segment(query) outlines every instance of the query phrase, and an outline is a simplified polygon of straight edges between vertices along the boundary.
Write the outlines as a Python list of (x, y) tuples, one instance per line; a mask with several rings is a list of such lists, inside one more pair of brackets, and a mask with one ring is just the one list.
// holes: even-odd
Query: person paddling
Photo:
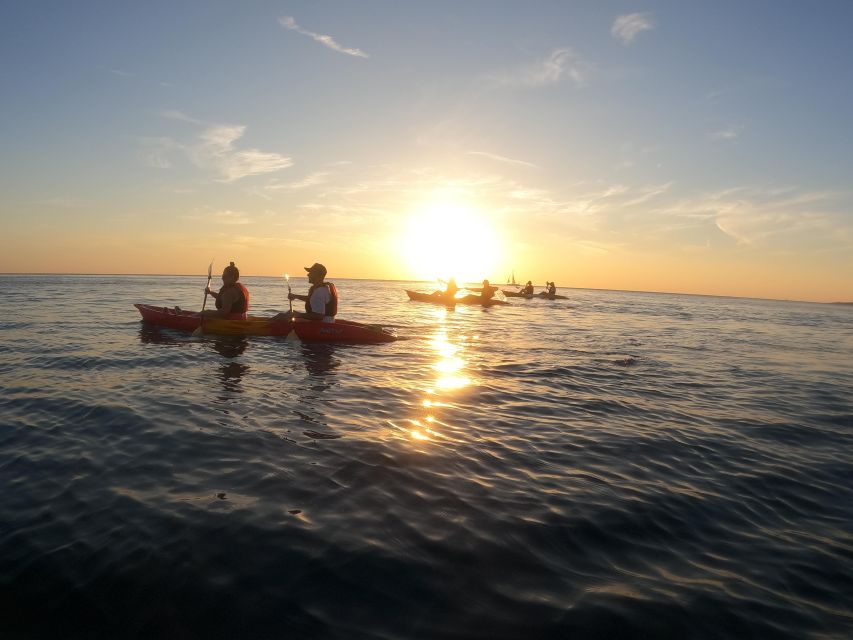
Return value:
[(306, 295), (288, 294), (288, 300), (300, 300), (305, 302), (305, 312), (290, 311), (276, 315), (272, 321), (289, 321), (294, 318), (332, 323), (338, 309), (338, 296), (335, 284), (324, 281), (328, 271), (325, 266), (315, 262), (311, 267), (305, 267), (309, 281), (312, 285)]
[(222, 318), (236, 320), (245, 320), (249, 307), (250, 295), (248, 289), (239, 281), (240, 273), (234, 262), (230, 262), (229, 266), (225, 267), (221, 277), (224, 285), (216, 293), (208, 287), (204, 291), (215, 299), (216, 310), (206, 310), (202, 312), (204, 318)]
[(481, 298), (483, 302), (490, 300), (493, 298), (498, 289), (497, 287), (490, 285), (489, 280), (485, 279), (482, 283), (482, 287), (474, 290), (480, 290)]
[(452, 277), (447, 280), (446, 286), (444, 290), (439, 290), (435, 291), (433, 295), (450, 300), (454, 300), (457, 293), (459, 289), (456, 283), (455, 278)]
[(528, 280), (525, 286), (521, 289), (520, 293), (524, 295), (532, 295), (534, 292), (534, 287), (532, 283), (532, 281)]

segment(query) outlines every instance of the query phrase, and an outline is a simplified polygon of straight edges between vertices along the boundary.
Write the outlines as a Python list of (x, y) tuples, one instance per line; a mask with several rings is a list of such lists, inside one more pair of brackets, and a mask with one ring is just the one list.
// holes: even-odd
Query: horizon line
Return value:
[[(671, 295), (681, 295), (701, 297), (738, 299), (764, 301), (840, 305), (853, 305), (853, 301), (825, 301), (803, 300), (787, 298), (767, 298), (752, 296), (742, 296), (727, 294), (709, 294), (674, 291), (639, 290), (612, 288), (578, 287), (564, 286), (557, 289), (565, 289), (608, 292)], [(96, 273), (74, 272), (0, 272), (0, 276), (104, 276), (149, 277), (204, 277), (205, 274), (134, 273)], [(365, 281), (401, 282), (430, 283), (437, 280), (342, 277), (333, 279)], [(283, 275), (251, 275), (241, 274), (241, 277), (258, 278), (283, 278)], [(502, 286), (514, 286), (508, 283), (496, 283)], [(290, 276), (296, 278), (307, 278), (307, 276)]]

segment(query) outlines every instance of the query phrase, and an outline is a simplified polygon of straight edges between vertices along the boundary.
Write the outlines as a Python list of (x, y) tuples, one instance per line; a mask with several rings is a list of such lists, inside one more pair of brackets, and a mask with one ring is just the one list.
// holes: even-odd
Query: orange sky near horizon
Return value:
[[(46, 236), (7, 233), (0, 241), (0, 273), (204, 274), (212, 257), (216, 271), (233, 259), (245, 276), (303, 275), (300, 268), (321, 260), (329, 269), (329, 278), (351, 278), (431, 281), (453, 275), (439, 254), (434, 263), (407, 260), (406, 253), (412, 249), (400, 235), (377, 237), (365, 243), (354, 245), (307, 246), (286, 236), (271, 239), (263, 246), (223, 242), (223, 238), (188, 235), (182, 238), (163, 233), (146, 233), (123, 236), (81, 232)], [(484, 277), (501, 284), (513, 271), (518, 282), (529, 280), (542, 287), (546, 280), (553, 280), (561, 287), (650, 291), (828, 302), (853, 301), (850, 273), (834, 270), (831, 259), (817, 259), (800, 264), (784, 254), (755, 260), (747, 247), (734, 247), (722, 253), (700, 248), (663, 255), (629, 250), (590, 251), (586, 244), (545, 237), (539, 245), (513, 243), (504, 238), (490, 270), (479, 271), (469, 259), (467, 270), (456, 274), (460, 281), (477, 282)]]

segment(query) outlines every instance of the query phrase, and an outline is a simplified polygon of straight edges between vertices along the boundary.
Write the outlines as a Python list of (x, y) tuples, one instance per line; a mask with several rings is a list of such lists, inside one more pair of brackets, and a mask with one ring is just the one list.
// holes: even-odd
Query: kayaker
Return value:
[(250, 295), (248, 289), (239, 281), (240, 273), (234, 262), (230, 262), (229, 266), (225, 267), (221, 277), (224, 285), (216, 293), (208, 287), (204, 291), (215, 299), (216, 310), (204, 310), (203, 317), (212, 317), (241, 320), (245, 319), (249, 308)]
[(451, 300), (455, 299), (456, 294), (459, 290), (454, 277), (450, 277), (447, 282), (444, 290), (438, 290), (434, 292), (434, 295)]
[(486, 279), (482, 281), (482, 286), (483, 287), (479, 288), (481, 295), (482, 300), (485, 301), (489, 300), (493, 298), (498, 289), (497, 287), (490, 285), (489, 281)]
[(338, 296), (335, 284), (324, 281), (328, 271), (325, 266), (316, 262), (310, 267), (305, 267), (309, 281), (312, 285), (306, 295), (289, 293), (288, 300), (300, 300), (305, 302), (305, 312), (296, 311), (281, 313), (274, 317), (272, 321), (289, 321), (294, 318), (309, 320), (317, 320), (329, 323), (333, 322), (338, 309)]
[(546, 285), (547, 289), (546, 294), (549, 298), (553, 298), (556, 294), (556, 286), (554, 282), (553, 281), (551, 282), (547, 282)]
[(521, 289), (520, 293), (524, 295), (532, 295), (534, 292), (534, 287), (532, 283), (532, 281), (528, 280), (525, 286)]

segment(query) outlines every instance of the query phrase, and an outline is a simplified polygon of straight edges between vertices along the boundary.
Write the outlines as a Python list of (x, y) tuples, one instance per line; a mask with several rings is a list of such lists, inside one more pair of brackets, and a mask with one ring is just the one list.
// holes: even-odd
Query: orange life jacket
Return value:
[(222, 306), (221, 298), (223, 293), (231, 288), (236, 288), (238, 292), (238, 298), (231, 308), (230, 314), (244, 314), (248, 312), (249, 307), (250, 295), (248, 290), (241, 282), (237, 282), (230, 285), (224, 285), (220, 290), (216, 302), (216, 308), (221, 310)]
[(305, 304), (306, 312), (311, 313), (313, 312), (310, 304), (311, 296), (318, 287), (327, 287), (329, 291), (331, 300), (325, 305), (324, 315), (334, 317), (338, 311), (338, 294), (335, 285), (330, 282), (326, 282), (312, 285), (307, 294), (307, 299)]

